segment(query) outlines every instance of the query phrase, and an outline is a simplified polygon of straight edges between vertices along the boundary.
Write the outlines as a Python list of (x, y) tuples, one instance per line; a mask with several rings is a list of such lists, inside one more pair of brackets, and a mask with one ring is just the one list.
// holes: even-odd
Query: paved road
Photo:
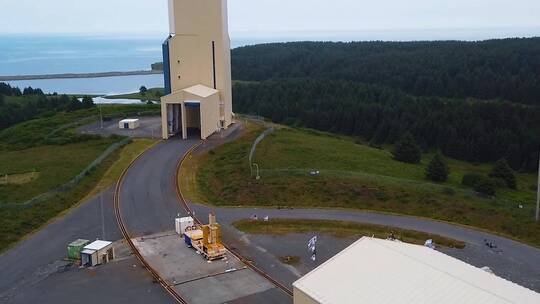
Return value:
[[(132, 237), (147, 236), (162, 232), (174, 230), (174, 218), (186, 215), (178, 200), (175, 181), (176, 167), (181, 158), (186, 154), (189, 149), (200, 142), (199, 140), (186, 140), (174, 139), (162, 142), (154, 147), (137, 160), (125, 175), (120, 192), (120, 209), (126, 228)], [(211, 303), (218, 302), (217, 298), (228, 295), (245, 294), (250, 295), (244, 298), (234, 299), (235, 303), (249, 303), (255, 300), (259, 303), (289, 303), (291, 299), (282, 292), (274, 288), (264, 292), (268, 297), (264, 297), (259, 290), (252, 287), (263, 283), (257, 283), (253, 286), (246, 284), (237, 285), (250, 276), (236, 278), (229, 282), (219, 282), (219, 278), (223, 278), (226, 276), (220, 276), (194, 281), (195, 287), (181, 290), (181, 294), (188, 299), (195, 296), (203, 290), (207, 290), (204, 299), (212, 299)], [(252, 281), (257, 280), (266, 283), (266, 279), (264, 279), (251, 270), (247, 270), (249, 275), (253, 276)], [(160, 260), (148, 261), (151, 265), (164, 263), (166, 259), (164, 257)], [(232, 289), (220, 295), (219, 291), (227, 286)], [(225, 142), (224, 138), (217, 138), (215, 142)], [(230, 132), (231, 136), (235, 136), (236, 132)], [(189, 285), (187, 283), (177, 287)], [(161, 250), (155, 249), (159, 251), (161, 256)], [(154, 268), (160, 268), (154, 265)]]
[(140, 123), (140, 127), (134, 130), (120, 129), (118, 124), (121, 119), (113, 119), (110, 121), (104, 121), (102, 129), (99, 121), (77, 128), (77, 132), (84, 134), (90, 134), (108, 136), (113, 134), (137, 138), (161, 138), (161, 117), (133, 117), (139, 119)]
[[(191, 203), (193, 210), (198, 214), (214, 213), (218, 216), (218, 220), (226, 229), (226, 240), (243, 250), (243, 253), (251, 255), (255, 259), (259, 258), (261, 267), (267, 267), (267, 272), (285, 275), (284, 283), (290, 283), (291, 278), (289, 270), (287, 275), (275, 265), (275, 258), (261, 250), (250, 251), (239, 240), (246, 236), (232, 227), (231, 223), (237, 220), (249, 218), (256, 213), (260, 219), (266, 215), (272, 218), (311, 219), (349, 221), (385, 225), (437, 234), (466, 242), (468, 248), (462, 251), (456, 250), (446, 250), (447, 253), (466, 261), (478, 267), (489, 266), (499, 275), (527, 287), (540, 292), (540, 250), (535, 248), (512, 240), (487, 233), (446, 223), (406, 216), (389, 215), (376, 213), (346, 210), (299, 209), (285, 210), (257, 208), (214, 208)], [(492, 241), (498, 246), (497, 250), (490, 250), (484, 244), (485, 239)]]
[(177, 165), (179, 161), (191, 147), (200, 142), (196, 139), (185, 140), (173, 139), (158, 144), (139, 158), (127, 172), (120, 193), (120, 207), (122, 216), (127, 229), (133, 237), (155, 234), (166, 231), (174, 230), (174, 220), (178, 214), (185, 214), (178, 201), (174, 180)]
[[(15, 247), (0, 256), (0, 303), (94, 303), (98, 302), (107, 303), (114, 297), (116, 303), (169, 303), (169, 296), (163, 291), (159, 285), (153, 284), (151, 276), (147, 272), (131, 271), (134, 265), (138, 265), (137, 261), (113, 263), (98, 268), (93, 277), (85, 270), (73, 269), (67, 272), (59, 273), (57, 268), (66, 264), (62, 259), (67, 255), (67, 244), (78, 238), (93, 240), (98, 238), (114, 241), (123, 238), (117, 226), (113, 205), (114, 188), (110, 188), (99, 196), (70, 211), (67, 215), (50, 224)], [(97, 288), (104, 291), (96, 293)], [(126, 292), (131, 296), (123, 296)]]

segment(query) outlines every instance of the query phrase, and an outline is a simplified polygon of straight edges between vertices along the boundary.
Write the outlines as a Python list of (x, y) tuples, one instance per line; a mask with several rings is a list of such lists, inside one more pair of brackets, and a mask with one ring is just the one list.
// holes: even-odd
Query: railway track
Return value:
[[(193, 217), (194, 221), (199, 224), (202, 224), (200, 220), (194, 215), (192, 209), (190, 208), (181, 191), (178, 178), (178, 174), (184, 161), (193, 151), (199, 147), (202, 143), (197, 144), (187, 151), (187, 152), (180, 160), (177, 165), (176, 170), (176, 174), (174, 174), (174, 181), (177, 197), (179, 202), (189, 216)], [(273, 278), (268, 274), (258, 267), (251, 263), (244, 257), (242, 255), (225, 244), (223, 244), (229, 252), (230, 252), (235, 256), (247, 266), (270, 282), (286, 294), (291, 297), (293, 297), (293, 292), (283, 284)]]
[[(184, 304), (189, 304), (186, 299), (181, 296), (174, 288), (173, 286), (169, 285), (165, 279), (161, 277), (157, 271), (151, 267), (134, 244), (123, 220), (121, 212), (120, 199), (120, 191), (126, 174), (133, 165), (146, 151), (136, 157), (122, 173), (116, 185), (114, 199), (115, 216), (120, 230), (124, 238), (134, 254), (140, 262), (147, 270), (151, 274), (155, 281), (159, 283), (162, 287), (177, 303)], [(284, 285), (274, 279), (268, 274), (248, 261), (248, 260), (236, 251), (225, 244), (224, 245), (228, 250), (248, 267), (263, 277), (274, 285), (291, 298), (293, 295), (292, 291)], [(177, 165), (173, 180), (179, 204), (181, 205), (188, 215), (192, 216), (197, 223), (201, 224), (200, 220), (194, 216), (192, 211), (185, 199), (179, 187), (178, 180), (178, 173), (181, 166), (187, 157), (197, 148), (202, 144), (202, 142), (197, 145), (193, 146), (180, 160)]]
[(154, 270), (144, 258), (132, 241), (129, 233), (123, 221), (121, 213), (120, 202), (120, 191), (125, 176), (128, 171), (133, 165), (144, 153), (143, 151), (137, 158), (132, 161), (128, 167), (124, 170), (119, 179), (116, 185), (115, 193), (114, 198), (114, 203), (115, 213), (118, 225), (124, 238), (130, 247), (132, 251), (141, 263), (150, 273), (156, 282), (158, 282), (171, 297), (178, 303), (185, 304), (189, 304), (179, 293), (175, 291), (173, 287), (168, 284), (159, 274), (156, 270)]

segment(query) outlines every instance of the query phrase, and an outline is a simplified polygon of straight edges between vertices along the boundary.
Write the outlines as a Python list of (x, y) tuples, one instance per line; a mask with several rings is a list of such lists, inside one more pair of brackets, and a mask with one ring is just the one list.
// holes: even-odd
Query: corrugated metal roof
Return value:
[(101, 250), (108, 246), (112, 244), (112, 242), (106, 241), (98, 240), (88, 245), (83, 248), (85, 250)]
[(120, 121), (120, 123), (124, 123), (137, 122), (140, 120), (138, 119), (124, 119)]
[(95, 253), (97, 251), (95, 250), (86, 249), (86, 250), (81, 251), (81, 254), (87, 254), (91, 255)]
[(202, 85), (199, 84), (182, 90), (184, 91), (191, 94), (205, 98), (213, 95), (217, 93), (219, 93), (219, 91), (209, 87)]
[(302, 278), (292, 285), (320, 303), (330, 304), (407, 303), (433, 303), (444, 304), (448, 303), (473, 304), (540, 304), (540, 294), (525, 288), (444, 254), (426, 247), (404, 243), (364, 237)]

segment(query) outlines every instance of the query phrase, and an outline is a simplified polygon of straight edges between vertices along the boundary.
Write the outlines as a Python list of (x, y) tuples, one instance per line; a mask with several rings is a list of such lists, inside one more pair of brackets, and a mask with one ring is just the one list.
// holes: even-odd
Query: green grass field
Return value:
[(241, 231), (252, 234), (260, 234), (283, 235), (294, 233), (319, 233), (328, 234), (340, 238), (353, 238), (357, 239), (366, 236), (374, 236), (378, 238), (386, 239), (393, 233), (394, 237), (404, 242), (421, 245), (424, 245), (426, 240), (432, 239), (437, 245), (452, 248), (457, 248), (461, 249), (465, 247), (465, 243), (463, 242), (440, 236), (412, 230), (401, 229), (394, 227), (351, 222), (322, 220), (288, 219), (274, 219), (267, 222), (261, 221), (241, 220), (232, 224)]
[[(50, 220), (84, 199), (88, 199), (113, 184), (134, 157), (156, 142), (152, 140), (137, 140), (112, 154), (71, 190), (57, 194), (52, 198), (29, 207), (15, 207), (11, 205), (21, 203), (66, 183), (80, 173), (112, 144), (121, 140), (121, 137), (113, 136), (107, 138), (76, 134), (74, 129), (80, 125), (97, 120), (99, 111), (95, 108), (67, 113), (53, 113), (14, 126), (0, 132), (0, 179), (5, 179), (5, 174), (8, 174), (8, 181), (17, 180), (21, 182), (0, 183), (0, 252), (8, 248), (30, 232), (34, 231)], [(137, 105), (113, 105), (101, 107), (104, 115), (122, 116), (128, 113), (153, 113), (159, 110), (159, 106)]]
[(99, 139), (77, 143), (59, 146), (41, 146), (27, 149), (20, 151), (12, 151), (0, 152), (0, 172), (10, 174), (33, 172), (37, 172), (39, 175), (36, 179), (21, 185), (12, 184), (0, 186), (0, 205), (3, 203), (17, 203), (25, 201), (59, 186), (67, 182), (79, 173), (110, 146), (113, 143), (118, 139)]
[[(187, 164), (198, 174), (189, 174), (181, 178), (182, 185), (190, 188), (187, 195), (203, 202), (220, 206), (277, 206), (362, 209), (418, 216), (473, 226), (509, 236), (540, 246), (540, 226), (533, 221), (535, 193), (531, 186), (536, 182), (533, 174), (517, 174), (518, 190), (498, 189), (497, 197), (491, 198), (478, 197), (471, 189), (461, 186), (460, 182), (463, 175), (469, 172), (487, 173), (492, 167), (488, 164), (476, 165), (454, 160), (448, 160), (451, 170), (449, 182), (438, 184), (427, 181), (424, 176), (425, 168), (432, 155), (424, 155), (422, 163), (417, 166), (394, 161), (389, 150), (380, 150), (356, 143), (354, 139), (310, 130), (281, 128), (264, 140), (258, 147), (254, 161), (260, 165), (262, 178), (258, 181), (251, 177), (248, 161), (248, 154), (254, 140), (263, 129), (252, 124), (242, 139), (219, 148), (206, 155), (192, 158)], [(317, 176), (310, 176), (309, 171), (315, 169), (322, 173)], [(519, 209), (521, 203), (525, 208)]]

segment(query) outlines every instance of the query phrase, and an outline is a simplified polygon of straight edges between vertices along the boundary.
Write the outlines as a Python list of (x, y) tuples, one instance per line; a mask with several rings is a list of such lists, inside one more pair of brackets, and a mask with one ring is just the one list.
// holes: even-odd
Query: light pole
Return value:
[(260, 180), (259, 169), (259, 165), (257, 163), (253, 163), (252, 166), (254, 166), (256, 169), (256, 180)]
[(102, 113), (101, 104), (98, 105), (100, 116), (100, 129), (103, 129), (103, 117)]
[(536, 187), (536, 222), (537, 220), (537, 223), (540, 218), (540, 156), (538, 159), (538, 184)]

